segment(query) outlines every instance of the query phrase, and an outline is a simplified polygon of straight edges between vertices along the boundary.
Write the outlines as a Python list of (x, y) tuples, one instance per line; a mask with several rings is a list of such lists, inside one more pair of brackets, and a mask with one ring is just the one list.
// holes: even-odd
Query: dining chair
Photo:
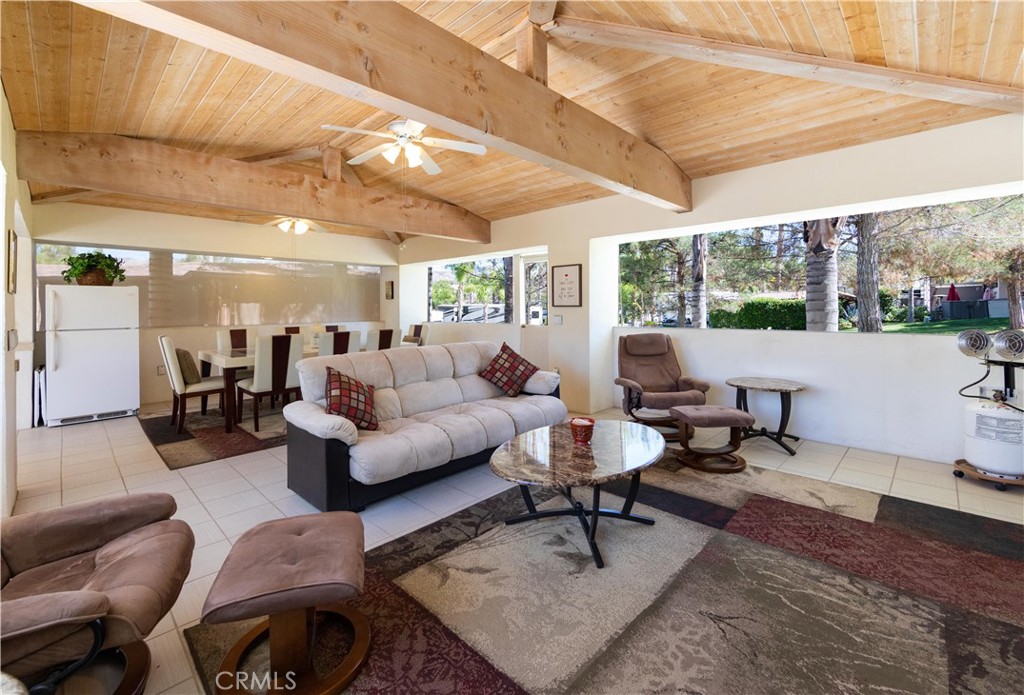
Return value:
[(284, 326), (284, 333), (287, 335), (294, 335), (300, 333), (300, 326)]
[[(176, 350), (172, 338), (162, 334), (158, 339), (166, 371), (172, 390), (172, 407), (171, 424), (176, 426), (177, 433), (183, 433), (188, 398), (201, 397), (201, 414), (206, 414), (206, 397), (216, 394), (220, 396), (219, 407), (224, 413), (224, 381), (222, 376), (213, 376), (201, 377), (189, 352)], [(182, 369), (182, 359), (191, 364), (187, 376)], [(179, 352), (184, 355), (179, 358)]]
[(247, 394), (253, 398), (253, 409), (254, 431), (259, 432), (259, 408), (263, 396), (271, 396), (271, 408), (277, 395), (282, 396), (284, 405), (288, 403), (290, 394), (299, 394), (299, 386), (298, 373), (295, 366), (297, 361), (302, 358), (303, 348), (303, 337), (298, 334), (287, 335), (259, 336), (255, 342), (255, 360), (253, 377), (236, 383), (237, 400), (237, 422), (242, 421), (243, 403), (243, 394)]
[(360, 348), (360, 331), (338, 331), (340, 332), (326, 333), (320, 335), (318, 343), (319, 355), (321, 356), (341, 354), (345, 354), (351, 352), (359, 352)]
[(394, 329), (373, 329), (368, 332), (365, 350), (370, 351), (389, 349), (392, 347), (394, 333)]
[(347, 329), (346, 325), (334, 324), (324, 326), (325, 330), (332, 333), (337, 332), (346, 331)]
[(402, 344), (408, 344), (414, 346), (421, 346), (423, 343), (422, 328), (422, 324), (412, 324), (409, 329), (409, 333), (402, 338)]
[[(218, 329), (216, 337), (217, 351), (225, 354), (229, 353), (233, 350), (244, 350), (248, 348), (252, 338), (251, 333), (251, 329), (242, 328)], [(236, 371), (236, 379), (241, 379), (253, 377), (253, 369), (244, 369)]]

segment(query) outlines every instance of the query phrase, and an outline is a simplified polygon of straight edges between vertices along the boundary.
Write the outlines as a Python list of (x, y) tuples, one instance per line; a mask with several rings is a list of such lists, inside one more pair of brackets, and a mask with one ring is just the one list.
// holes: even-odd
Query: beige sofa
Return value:
[[(562, 422), (567, 418), (567, 409), (558, 396), (558, 374), (542, 371), (532, 376), (519, 397), (509, 397), (479, 375), (500, 348), (493, 342), (470, 342), (308, 358), (297, 363), (303, 400), (287, 405), (283, 412), (288, 424), (288, 487), (321, 510), (359, 510), (369, 503), (454, 472), (486, 462), (495, 448), (522, 432)], [(381, 426), (375, 431), (361, 430), (345, 418), (325, 412), (326, 366), (375, 387), (375, 411)]]

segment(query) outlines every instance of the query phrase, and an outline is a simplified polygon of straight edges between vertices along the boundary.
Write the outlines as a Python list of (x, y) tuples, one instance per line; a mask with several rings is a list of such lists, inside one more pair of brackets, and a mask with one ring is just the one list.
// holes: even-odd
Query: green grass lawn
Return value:
[[(883, 333), (950, 335), (955, 335), (964, 330), (971, 329), (979, 329), (990, 333), (1009, 328), (1009, 318), (989, 318), (987, 319), (970, 319), (907, 323), (889, 323), (883, 324)], [(857, 332), (855, 328), (847, 332)]]

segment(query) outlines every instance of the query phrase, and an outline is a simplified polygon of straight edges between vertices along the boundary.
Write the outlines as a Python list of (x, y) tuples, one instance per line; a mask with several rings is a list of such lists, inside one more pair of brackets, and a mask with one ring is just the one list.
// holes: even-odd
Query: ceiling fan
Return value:
[(288, 217), (280, 217), (264, 224), (267, 226), (275, 226), (283, 232), (286, 233), (292, 232), (296, 235), (301, 235), (310, 230), (321, 232), (326, 232), (327, 230), (317, 223), (307, 219)]
[(425, 150), (423, 146), (441, 149), (447, 149), (481, 156), (487, 152), (485, 146), (476, 143), (421, 136), (426, 125), (409, 119), (401, 119), (389, 123), (386, 127), (389, 132), (381, 132), (331, 125), (322, 125), (321, 129), (360, 134), (385, 138), (392, 141), (372, 148), (348, 160), (348, 165), (360, 165), (380, 153), (389, 163), (394, 164), (400, 154), (404, 151), (406, 161), (410, 167), (422, 166), (427, 175), (436, 175), (442, 170)]

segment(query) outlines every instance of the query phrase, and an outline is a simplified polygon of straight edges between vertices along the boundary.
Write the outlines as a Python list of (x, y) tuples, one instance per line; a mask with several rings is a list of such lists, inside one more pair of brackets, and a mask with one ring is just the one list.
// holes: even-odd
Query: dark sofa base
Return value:
[(343, 510), (360, 511), (369, 504), (469, 468), (488, 462), (495, 448), (490, 448), (469, 456), (453, 460), (439, 467), (411, 473), (396, 479), (375, 485), (365, 485), (351, 478), (349, 471), (349, 446), (341, 441), (321, 438), (289, 423), (287, 429), (288, 455), (287, 486), (320, 511), (336, 511)]

